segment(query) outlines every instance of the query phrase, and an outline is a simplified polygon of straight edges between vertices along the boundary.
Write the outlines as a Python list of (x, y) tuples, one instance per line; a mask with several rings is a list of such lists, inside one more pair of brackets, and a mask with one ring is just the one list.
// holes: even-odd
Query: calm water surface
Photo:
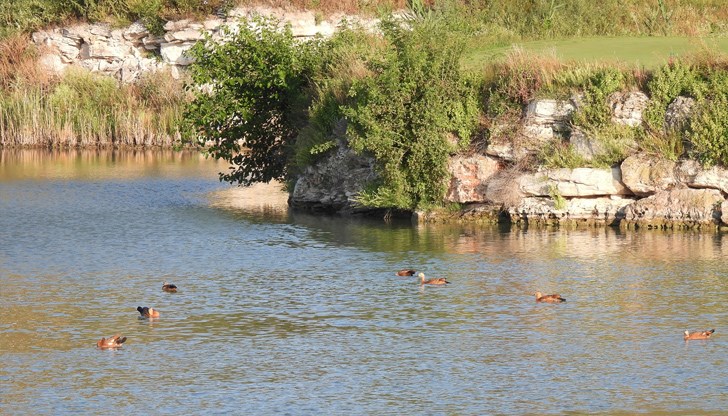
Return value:
[[(138, 153), (6, 151), (0, 153), (0, 414), (309, 414), (651, 414), (715, 414), (728, 411), (728, 262), (728, 239), (712, 234), (646, 232), (509, 230), (496, 227), (428, 226), (303, 215), (286, 210), (285, 197), (275, 185), (242, 190), (218, 183), (216, 171), (226, 167), (192, 154), (142, 152)], [(409, 266), (452, 282), (448, 287), (420, 287), (413, 278), (394, 277), (394, 271)], [(122, 350), (98, 350), (95, 341), (118, 332), (129, 337)], [(535, 304), (534, 291), (561, 293), (569, 301), (561, 305)], [(717, 328), (713, 340), (683, 342), (682, 331)], [(162, 311), (160, 320), (139, 320), (136, 306), (152, 306)], [(175, 295), (160, 291), (164, 279), (181, 287)]]

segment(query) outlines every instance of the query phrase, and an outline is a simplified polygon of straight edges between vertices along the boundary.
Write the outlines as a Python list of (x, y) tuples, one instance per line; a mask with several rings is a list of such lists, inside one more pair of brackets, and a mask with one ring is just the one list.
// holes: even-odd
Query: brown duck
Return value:
[(427, 284), (432, 285), (442, 285), (449, 284), (451, 283), (446, 280), (446, 278), (437, 278), (427, 279), (426, 281), (424, 273), (419, 273), (418, 276), (420, 279), (420, 283), (423, 285)]
[(550, 303), (561, 303), (566, 301), (566, 299), (561, 297), (559, 294), (554, 294), (544, 295), (540, 292), (536, 292), (535, 297), (537, 302)]
[(108, 338), (102, 337), (97, 343), (97, 347), (104, 349), (115, 348), (120, 348), (127, 339), (127, 337), (122, 337), (119, 335), (115, 335)]
[(166, 292), (172, 293), (177, 292), (177, 286), (173, 284), (167, 283), (166, 281), (164, 282), (163, 283), (162, 290)]
[(692, 333), (687, 330), (684, 333), (684, 340), (696, 340), (709, 339), (711, 335), (715, 332), (715, 329), (710, 329), (712, 330), (700, 331), (692, 332)]
[(137, 311), (140, 313), (141, 317), (150, 318), (157, 318), (160, 316), (159, 311), (158, 311), (153, 308), (137, 306)]
[(416, 272), (414, 269), (401, 269), (403, 270), (399, 270), (396, 274), (398, 276), (414, 276)]

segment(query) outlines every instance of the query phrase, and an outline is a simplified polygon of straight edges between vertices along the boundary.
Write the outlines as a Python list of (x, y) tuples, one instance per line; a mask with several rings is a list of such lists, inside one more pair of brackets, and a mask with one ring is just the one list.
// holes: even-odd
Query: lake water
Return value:
[[(0, 153), (0, 414), (296, 414), (714, 414), (728, 411), (728, 261), (728, 238), (704, 233), (621, 232), (610, 229), (567, 231), (475, 226), (414, 226), (409, 223), (313, 216), (288, 211), (278, 185), (239, 189), (219, 183), (215, 172), (226, 167), (194, 154), (163, 152), (59, 152), (6, 150)], [(432, 277), (447, 277), (452, 283), (446, 287), (420, 287), (414, 278), (393, 276), (396, 270), (410, 266)], [(97, 350), (96, 340), (119, 332), (129, 338), (121, 350)], [(538, 291), (564, 295), (568, 302), (559, 305), (537, 304), (532, 294)], [(712, 340), (684, 342), (682, 331), (717, 328)], [(136, 306), (159, 308), (160, 319), (139, 319)], [(176, 295), (160, 291), (163, 280), (180, 286)]]

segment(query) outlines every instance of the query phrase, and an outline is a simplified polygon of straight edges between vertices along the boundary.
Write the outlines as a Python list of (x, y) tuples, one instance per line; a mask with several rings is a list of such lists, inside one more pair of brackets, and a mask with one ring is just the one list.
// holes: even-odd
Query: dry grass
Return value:
[(356, 0), (239, 0), (238, 4), (249, 6), (263, 6), (283, 8), (286, 9), (291, 8), (301, 10), (314, 10), (326, 15), (331, 15), (336, 13), (357, 14), (362, 14), (366, 15), (375, 13), (381, 10), (386, 10), (391, 11), (404, 9), (407, 5), (407, 0), (372, 0), (368, 1)]
[(40, 50), (33, 45), (26, 36), (17, 34), (1, 40), (0, 41), (0, 88), (6, 89), (15, 85), (23, 85), (48, 86), (54, 78), (46, 71), (38, 65), (38, 59), (40, 55)]

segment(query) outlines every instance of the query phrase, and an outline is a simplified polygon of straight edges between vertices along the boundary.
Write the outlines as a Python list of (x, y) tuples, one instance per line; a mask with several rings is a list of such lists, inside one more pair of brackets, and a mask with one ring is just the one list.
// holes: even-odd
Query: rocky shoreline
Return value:
[[(728, 170), (720, 167), (705, 168), (694, 160), (670, 160), (639, 151), (626, 158), (621, 164), (607, 168), (543, 169), (522, 166), (533, 148), (559, 137), (570, 142), (581, 156), (588, 159), (601, 152), (598, 142), (579, 132), (572, 132), (568, 121), (576, 106), (570, 101), (535, 100), (526, 107), (518, 125), (507, 127), (515, 136), (492, 139), (483, 151), (451, 156), (449, 164), (450, 180), (445, 198), (446, 202), (459, 204), (460, 209), (413, 213), (413, 222), (467, 221), (472, 222), (506, 222), (523, 225), (590, 227), (609, 226), (631, 229), (639, 228), (716, 230), (728, 224), (728, 208), (725, 197), (728, 192)], [(346, 138), (339, 138), (339, 149), (315, 166), (309, 167), (297, 181), (289, 200), (291, 206), (298, 209), (354, 214), (368, 211), (355, 203), (357, 193), (376, 177), (373, 159), (358, 156), (346, 148)], [(610, 99), (614, 123), (635, 126), (642, 122), (641, 115), (649, 100), (642, 92), (615, 94)], [(688, 97), (679, 97), (670, 107), (665, 120), (666, 126), (677, 123), (689, 113), (692, 103)]]
[[(459, 210), (412, 213), (413, 221), (420, 222), (463, 221), (476, 222), (506, 222), (531, 225), (614, 226), (625, 228), (690, 229), (715, 230), (728, 224), (728, 206), (723, 209), (728, 188), (728, 170), (716, 167), (707, 169), (694, 160), (673, 161), (644, 153), (635, 153), (611, 168), (541, 169), (527, 165), (528, 156), (536, 149), (557, 139), (567, 141), (583, 159), (589, 160), (605, 150), (598, 141), (571, 126), (570, 119), (581, 103), (577, 95), (569, 100), (538, 99), (531, 102), (523, 109), (521, 119), (512, 125), (492, 126), (490, 138), (484, 148), (465, 154), (451, 155), (449, 166), (451, 176), (444, 202), (459, 204)], [(114, 29), (102, 24), (84, 25), (40, 31), (33, 34), (33, 40), (44, 52), (41, 62), (52, 71), (61, 72), (70, 66), (78, 66), (128, 82), (136, 81), (143, 72), (165, 69), (178, 76), (190, 62), (184, 52), (206, 34), (217, 36), (222, 25), (234, 25), (239, 18), (257, 13), (276, 16), (292, 25), (294, 35), (301, 37), (331, 34), (342, 20), (353, 21), (352, 16), (333, 16), (323, 19), (312, 12), (288, 11), (279, 9), (241, 8), (232, 11), (226, 18), (212, 18), (202, 22), (185, 21), (167, 22), (163, 36), (155, 36), (136, 23), (125, 29)], [(373, 159), (354, 154), (346, 145), (345, 129), (338, 129), (339, 148), (300, 176), (290, 194), (289, 205), (295, 209), (351, 215), (373, 212), (356, 204), (356, 195), (377, 177)], [(649, 102), (649, 97), (640, 91), (615, 93), (608, 98), (614, 124), (635, 127), (642, 123), (642, 114)], [(695, 101), (688, 97), (679, 97), (669, 105), (665, 119), (665, 129), (680, 125), (690, 114)], [(358, 19), (362, 25), (372, 28), (376, 21)]]

